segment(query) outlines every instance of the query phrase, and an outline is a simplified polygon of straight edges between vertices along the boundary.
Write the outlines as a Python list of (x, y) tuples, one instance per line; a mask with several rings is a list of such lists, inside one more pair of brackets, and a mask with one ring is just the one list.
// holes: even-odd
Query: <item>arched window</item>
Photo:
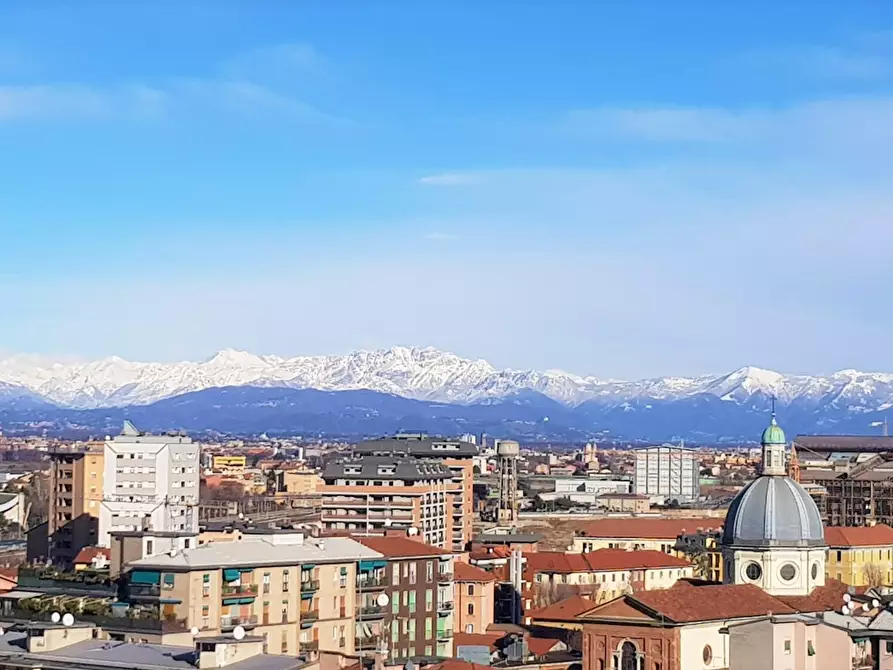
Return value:
[(642, 670), (644, 663), (644, 659), (633, 642), (627, 640), (620, 645), (614, 656), (614, 661), (613, 665), (616, 670)]
[(467, 610), (469, 615), (473, 615), (474, 613), (474, 607), (473, 603), (469, 603), (467, 607)]
[(474, 586), (473, 584), (469, 584), (467, 588), (467, 595), (469, 596), (473, 596), (474, 594)]

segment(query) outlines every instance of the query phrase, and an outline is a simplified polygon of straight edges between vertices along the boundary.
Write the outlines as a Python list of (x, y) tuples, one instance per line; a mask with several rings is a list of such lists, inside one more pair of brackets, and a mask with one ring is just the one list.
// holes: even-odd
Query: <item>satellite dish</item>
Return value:
[(190, 632), (193, 637), (197, 636), (199, 632), (199, 628), (194, 626), (190, 629)]
[(873, 599), (871, 602), (872, 607), (874, 608), (878, 608), (880, 604), (880, 603), (877, 599)]
[(376, 603), (381, 607), (385, 607), (389, 604), (390, 600), (388, 595), (382, 592), (377, 598)]
[(5, 632), (3, 628), (1, 626), (0, 628), (0, 636), (3, 636)]
[(391, 527), (393, 523), (393, 520), (390, 518), (386, 518), (384, 521), (384, 525), (387, 527)]
[(60, 613), (58, 612), (53, 612), (51, 615), (50, 619), (52, 623), (59, 623), (61, 619), (62, 618)]
[(66, 613), (62, 618), (62, 622), (64, 626), (69, 627), (74, 624), (75, 619), (72, 613)]
[(871, 610), (871, 608), (870, 604), (866, 602), (862, 604), (863, 611), (867, 612)]
[(234, 628), (233, 633), (233, 637), (237, 640), (241, 640), (245, 638), (246, 634), (245, 628), (240, 625)]
[(843, 599), (845, 603), (849, 603), (851, 601), (851, 597), (850, 594), (846, 593), (843, 595)]
[(419, 531), (418, 528), (414, 527), (409, 527), (407, 533), (408, 531), (408, 535), (413, 536), (417, 535)]
[(238, 517), (240, 520), (244, 519), (244, 513), (240, 512), (238, 516)]
[(416, 670), (416, 667), (414, 663), (410, 660), (404, 665), (404, 670)]

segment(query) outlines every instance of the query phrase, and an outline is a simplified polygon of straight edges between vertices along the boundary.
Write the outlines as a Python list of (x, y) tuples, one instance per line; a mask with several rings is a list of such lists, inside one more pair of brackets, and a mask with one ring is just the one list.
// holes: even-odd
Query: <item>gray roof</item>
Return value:
[(415, 457), (440, 458), (469, 458), (479, 454), (479, 449), (475, 444), (459, 440), (431, 438), (384, 438), (360, 443), (353, 447), (353, 452), (358, 455), (371, 454), (402, 454)]
[(319, 538), (304, 537), (297, 533), (277, 535), (250, 535), (237, 542), (215, 542), (178, 552), (173, 556), (166, 554), (133, 561), (127, 565), (132, 568), (183, 571), (199, 569), (218, 569), (222, 567), (250, 567), (280, 565), (285, 566), (303, 563), (336, 563), (381, 558), (381, 554), (350, 538), (328, 537), (323, 540)]
[[(387, 480), (402, 480), (406, 481), (438, 479), (451, 479), (453, 475), (450, 469), (437, 460), (422, 460), (396, 456), (364, 456), (360, 458), (334, 461), (327, 464), (321, 476), (327, 484), (336, 479)], [(359, 473), (350, 473), (346, 471), (352, 466), (359, 466)], [(383, 474), (379, 468), (393, 468), (393, 474)]]
[(737, 495), (729, 508), (725, 521), (722, 541), (723, 545), (760, 548), (781, 547), (825, 547), (823, 526), (817, 506), (807, 492), (798, 484), (787, 476), (762, 476), (752, 482)]
[[(10, 656), (16, 656), (18, 662), (26, 661), (35, 662), (38, 667), (50, 669), (63, 668), (81, 668), (87, 670), (95, 668), (115, 668), (119, 670), (195, 669), (195, 653), (193, 647), (88, 640), (72, 644), (56, 651), (30, 654), (25, 650), (26, 634), (22, 632), (6, 632), (0, 639), (0, 664)], [(293, 670), (303, 666), (303, 661), (294, 657), (278, 655), (263, 654), (226, 666), (232, 670)]]
[(798, 435), (792, 442), (797, 449), (820, 452), (876, 452), (893, 451), (893, 437), (889, 436), (841, 435)]

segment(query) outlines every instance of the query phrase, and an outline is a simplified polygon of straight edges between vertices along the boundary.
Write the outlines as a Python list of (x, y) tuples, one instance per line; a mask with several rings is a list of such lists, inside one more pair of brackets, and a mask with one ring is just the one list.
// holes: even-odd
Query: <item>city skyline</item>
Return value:
[(887, 121), (893, 106), (893, 8), (873, 1), (800, 9), (764, 3), (704, 13), (700, 3), (530, 6), (506, 11), (473, 3), (431, 3), (409, 10), (397, 2), (338, 8), (313, 2), (297, 7), (227, 2), (121, 7), (80, 6), (77, 13), (38, 4), (0, 11), (0, 142), (14, 159), (0, 164), (5, 196), (0, 201), (0, 301), (4, 306), (0, 356), (21, 353), (140, 360), (198, 360), (226, 347), (285, 356), (334, 354), (399, 345), (433, 346), (508, 369), (549, 369), (620, 379), (716, 373), (747, 366), (814, 375), (840, 369), (893, 370), (885, 339), (892, 320), (881, 307), (892, 274), (885, 261), (892, 230), (893, 135)]

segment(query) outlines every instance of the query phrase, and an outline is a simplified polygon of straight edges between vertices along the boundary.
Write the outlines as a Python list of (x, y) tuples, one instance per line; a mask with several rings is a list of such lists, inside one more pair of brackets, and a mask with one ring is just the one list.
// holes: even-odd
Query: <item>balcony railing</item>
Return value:
[(439, 571), (438, 574), (438, 582), (442, 583), (451, 582), (453, 581), (453, 575), (452, 571)]
[(442, 601), (438, 603), (438, 610), (447, 612), (452, 611), (454, 607), (454, 603), (451, 601)]
[(156, 598), (160, 597), (162, 590), (159, 584), (138, 584), (130, 583), (128, 587), (129, 594), (131, 598)]
[(361, 590), (364, 589), (369, 589), (382, 588), (388, 585), (387, 575), (379, 575), (381, 576), (357, 577), (357, 588)]
[(300, 620), (303, 622), (315, 621), (319, 619), (319, 612), (318, 608), (313, 610), (300, 610)]
[(453, 637), (453, 629), (437, 629), (437, 640), (445, 640), (449, 639)]
[(246, 616), (221, 616), (220, 623), (221, 630), (231, 630), (238, 626), (254, 626), (258, 624), (258, 615), (248, 615)]
[(311, 640), (309, 641), (299, 641), (299, 647), (300, 651), (305, 652), (314, 652), (319, 650), (319, 640)]
[(256, 596), (258, 592), (258, 584), (245, 584), (239, 584), (235, 585), (227, 584), (223, 585), (221, 590), (224, 597), (233, 596)]
[(363, 618), (379, 618), (384, 616), (386, 608), (378, 605), (370, 605), (359, 608), (359, 616)]
[(302, 581), (300, 584), (300, 592), (308, 592), (315, 591), (319, 590), (319, 586), (320, 584), (319, 580), (310, 580), (306, 581)]
[[(154, 633), (167, 633), (182, 632), (189, 629), (185, 619), (165, 618), (150, 615), (129, 617), (94, 614), (81, 612), (75, 615), (77, 622), (90, 623), (107, 630), (116, 631), (128, 631)], [(4, 610), (2, 614), (4, 618), (22, 621), (50, 621), (53, 612), (33, 612), (23, 608), (14, 608), (9, 610)]]
[(371, 636), (358, 638), (356, 641), (356, 646), (358, 650), (373, 650), (379, 648), (382, 638), (380, 635), (373, 635)]

